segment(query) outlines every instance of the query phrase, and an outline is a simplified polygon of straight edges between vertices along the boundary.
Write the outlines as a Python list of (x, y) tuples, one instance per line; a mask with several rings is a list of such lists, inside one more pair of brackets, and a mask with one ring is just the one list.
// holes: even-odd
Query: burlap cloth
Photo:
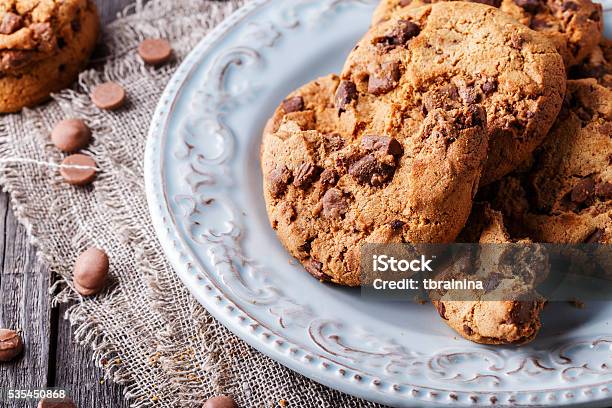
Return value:
[[(166, 261), (151, 224), (144, 192), (143, 156), (149, 122), (162, 90), (180, 61), (207, 32), (240, 5), (244, 0), (221, 2), (201, 0), (160, 0), (132, 6), (106, 28), (102, 43), (107, 52), (92, 68), (82, 74), (76, 86), (55, 96), (49, 104), (15, 115), (6, 115), (0, 118), (0, 183), (10, 194), (13, 208), (46, 263), (59, 278), (52, 290), (55, 302), (72, 302), (66, 316), (74, 327), (75, 339), (94, 350), (94, 359), (103, 367), (108, 378), (125, 385), (126, 395), (133, 407), (201, 406), (208, 397), (221, 393), (233, 394), (242, 407), (268, 407), (282, 405), (284, 399), (289, 407), (369, 407), (375, 405), (349, 397), (313, 382), (287, 369), (252, 349), (213, 319), (189, 294)], [(61, 162), (62, 156), (50, 143), (49, 133), (55, 123), (65, 117), (84, 117), (94, 133), (94, 142), (87, 150), (95, 159), (101, 171), (92, 187), (76, 188), (64, 183), (53, 165)], [(107, 250), (111, 260), (112, 283), (103, 294), (93, 299), (82, 299), (73, 289), (71, 268), (78, 254), (91, 245)], [(126, 87), (130, 102), (125, 109), (112, 113), (101, 111), (91, 105), (88, 95), (93, 86), (105, 80), (117, 81)], [(135, 52), (138, 42), (146, 37), (165, 37), (172, 42), (178, 61), (159, 69), (144, 66)]]

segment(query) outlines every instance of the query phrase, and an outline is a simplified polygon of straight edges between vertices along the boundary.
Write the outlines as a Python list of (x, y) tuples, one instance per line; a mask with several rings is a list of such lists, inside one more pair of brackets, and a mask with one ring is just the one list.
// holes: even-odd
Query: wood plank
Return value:
[(78, 407), (93, 407), (126, 408), (130, 406), (124, 398), (122, 387), (109, 381), (104, 380), (102, 370), (96, 366), (92, 358), (93, 353), (89, 348), (74, 344), (71, 328), (69, 322), (63, 318), (67, 306), (63, 304), (60, 308), (60, 316), (58, 329), (56, 357), (55, 386), (67, 389), (72, 398)]
[[(103, 372), (93, 364), (91, 350), (73, 343), (69, 322), (63, 319), (63, 310), (51, 310), (48, 291), (53, 279), (46, 268), (36, 258), (35, 249), (28, 244), (25, 229), (19, 224), (10, 208), (7, 194), (0, 192), (0, 327), (19, 329), (22, 333), (26, 347), (23, 355), (17, 362), (0, 365), (0, 383), (2, 388), (31, 389), (57, 386), (68, 389), (73, 395), (78, 406), (85, 407), (101, 406), (122, 408), (130, 406), (123, 398), (122, 387), (108, 382), (101, 382)], [(115, 18), (116, 14), (132, 1), (129, 0), (97, 0), (102, 21), (107, 22)], [(30, 401), (20, 401), (7, 404), (0, 402), (0, 406), (14, 408), (31, 407), (35, 404)]]
[[(21, 330), (26, 346), (23, 356), (15, 363), (0, 365), (0, 383), (3, 388), (23, 389), (44, 388), (48, 383), (50, 323), (51, 310), (48, 292), (50, 277), (46, 268), (36, 259), (35, 250), (27, 242), (25, 230), (18, 222), (12, 212), (8, 208), (8, 195), (0, 194), (0, 231), (4, 232), (0, 237), (0, 251), (2, 271), (0, 275), (0, 326)], [(20, 407), (31, 406), (30, 402), (9, 403), (9, 407)]]

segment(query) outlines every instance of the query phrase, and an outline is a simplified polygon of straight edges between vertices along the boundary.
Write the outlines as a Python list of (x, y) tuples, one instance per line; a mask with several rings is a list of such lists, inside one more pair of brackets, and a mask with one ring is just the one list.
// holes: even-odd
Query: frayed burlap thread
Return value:
[[(106, 27), (103, 45), (107, 55), (93, 59), (93, 68), (81, 74), (77, 85), (54, 96), (52, 101), (40, 107), (0, 118), (0, 184), (10, 193), (13, 209), (49, 269), (60, 278), (51, 290), (55, 303), (70, 302), (66, 315), (73, 326), (76, 340), (93, 349), (93, 356), (108, 378), (125, 386), (125, 395), (134, 407), (200, 407), (208, 397), (221, 393), (234, 394), (241, 407), (275, 407), (284, 399), (288, 407), (307, 408), (372, 407), (376, 405), (338, 393), (296, 374), (257, 352), (233, 335), (213, 318), (190, 296), (165, 259), (152, 227), (144, 193), (143, 159), (147, 128), (160, 95), (178, 64), (206, 33), (242, 4), (245, 0), (218, 1), (196, 0), (155, 0), (143, 4), (137, 2)], [(50, 143), (49, 133), (55, 123), (66, 117), (82, 117), (93, 130), (94, 140), (86, 152), (94, 158), (100, 171), (92, 187), (78, 188), (63, 183), (57, 168), (63, 157)], [(78, 254), (90, 246), (101, 247), (110, 254), (112, 280), (104, 292), (95, 298), (83, 299), (74, 290), (70, 269)], [(145, 37), (161, 37), (170, 39), (175, 51), (175, 61), (161, 68), (145, 67), (135, 52), (138, 43)], [(116, 112), (102, 111), (92, 106), (88, 94), (95, 85), (106, 80), (116, 81), (125, 87), (129, 96), (128, 105)]]

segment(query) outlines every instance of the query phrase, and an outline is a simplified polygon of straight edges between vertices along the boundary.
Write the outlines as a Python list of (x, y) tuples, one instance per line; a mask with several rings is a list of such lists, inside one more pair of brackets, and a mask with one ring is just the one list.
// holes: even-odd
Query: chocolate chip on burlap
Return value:
[(76, 408), (76, 404), (71, 400), (66, 398), (64, 399), (44, 399), (39, 402), (37, 408)]
[(97, 170), (95, 161), (91, 157), (81, 154), (75, 154), (67, 157), (61, 162), (60, 173), (64, 179), (68, 184), (80, 186), (90, 184), (96, 177)]
[(70, 153), (84, 148), (89, 144), (91, 137), (91, 132), (83, 120), (79, 119), (66, 119), (57, 123), (53, 129), (51, 135), (51, 139), (54, 145), (62, 151)]
[(172, 48), (169, 42), (164, 39), (145, 39), (138, 45), (138, 53), (144, 62), (150, 65), (154, 65), (155, 66), (163, 64), (170, 60), (172, 56)]
[(80, 294), (84, 296), (90, 296), (99, 293), (103, 288), (105, 284), (109, 270), (109, 258), (105, 252), (97, 248), (89, 248), (78, 257), (74, 266), (74, 273), (73, 277), (75, 287)]
[(228, 396), (217, 396), (207, 400), (203, 407), (204, 408), (238, 408), (238, 406), (234, 400), (234, 399)]
[(95, 87), (90, 96), (92, 101), (98, 108), (108, 110), (114, 110), (123, 106), (126, 100), (126, 92), (122, 86), (114, 82), (106, 82)]
[(23, 343), (21, 338), (19, 334), (13, 330), (5, 329), (0, 329), (0, 362), (6, 362), (14, 360), (21, 353), (23, 349)]

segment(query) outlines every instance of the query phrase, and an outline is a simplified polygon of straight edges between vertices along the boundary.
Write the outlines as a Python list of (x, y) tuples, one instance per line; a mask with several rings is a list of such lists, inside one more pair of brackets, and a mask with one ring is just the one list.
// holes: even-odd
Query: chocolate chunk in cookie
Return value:
[(403, 154), (403, 149), (400, 143), (396, 139), (386, 136), (367, 135), (362, 138), (361, 143), (361, 147), (366, 150), (372, 152), (378, 152), (384, 155), (391, 155), (397, 158)]
[[(468, 216), (474, 188), (481, 173), (487, 152), (486, 117), (480, 121), (471, 119), (470, 108), (459, 98), (447, 109), (433, 109), (424, 120), (419, 112), (413, 121), (418, 125), (411, 133), (389, 133), (374, 123), (378, 117), (387, 118), (385, 110), (380, 110), (372, 97), (364, 93), (345, 107), (347, 113), (339, 115), (335, 105), (339, 82), (338, 76), (331, 76), (314, 81), (291, 93), (290, 97), (301, 96), (312, 119), (306, 131), (295, 112), (287, 114), (280, 105), (264, 132), (262, 144), (262, 171), (265, 176), (264, 193), (270, 222), (284, 246), (317, 277), (321, 270), (332, 282), (350, 286), (359, 286), (361, 277), (359, 247), (368, 242), (448, 242), (453, 240)], [(321, 268), (313, 267), (311, 260), (321, 263)]]
[(335, 186), (339, 179), (339, 175), (337, 171), (334, 169), (326, 169), (321, 173), (320, 177), (320, 181), (322, 185), (325, 189)]
[(610, 108), (612, 90), (598, 84), (595, 78), (568, 81), (565, 114), (561, 115), (547, 138), (537, 151), (533, 161), (519, 172), (504, 179), (495, 189), (492, 200), (496, 208), (502, 211), (514, 233), (521, 236), (527, 236), (537, 242), (546, 242), (564, 244), (580, 244), (595, 231), (601, 231), (601, 243), (609, 243), (612, 239), (612, 175), (609, 171), (610, 167), (612, 116)]
[(600, 198), (604, 200), (608, 200), (612, 199), (612, 182), (605, 181), (598, 184), (597, 183), (596, 190), (596, 195)]
[[(341, 76), (343, 80), (354, 81), (362, 92), (367, 81), (367, 92), (361, 97), (374, 106), (371, 111), (389, 115), (384, 118), (373, 115), (376, 126), (388, 133), (409, 135), (415, 132), (414, 123), (436, 108), (457, 109), (464, 105), (480, 104), (486, 111), (488, 132), (491, 138), (489, 156), (481, 184), (486, 185), (504, 176), (528, 159), (547, 134), (560, 110), (566, 83), (564, 64), (557, 51), (545, 35), (534, 32), (496, 8), (468, 2), (437, 2), (417, 8), (412, 6), (392, 10), (387, 19), (374, 25), (348, 57)], [(403, 21), (418, 21), (420, 29), (417, 37), (409, 41), (409, 47), (387, 47), (384, 53), (380, 53), (380, 43)], [(384, 64), (399, 63), (394, 75), (382, 75)], [(473, 29), (456, 33), (455, 28), (469, 21)], [(394, 44), (388, 38), (383, 44)], [(383, 0), (381, 7), (389, 2)], [(508, 98), (514, 94), (519, 98)], [(486, 37), (486, 43), (479, 40)], [(453, 73), (446, 76), (442, 72)]]
[[(601, 5), (591, 0), (472, 0), (472, 2), (497, 7), (523, 24), (543, 34), (553, 43), (563, 58), (567, 68), (580, 64), (595, 48), (602, 35), (603, 30)], [(444, 0), (414, 0), (404, 5), (402, 0), (382, 0), (374, 13), (373, 21), (374, 25), (384, 22), (393, 18), (395, 14), (409, 8), (416, 8), (432, 3), (437, 3)], [(520, 43), (515, 42), (517, 49), (520, 49)]]
[(288, 113), (296, 112), (301, 111), (304, 109), (304, 101), (302, 97), (300, 96), (294, 96), (296, 97), (291, 97), (287, 99), (286, 99), (282, 102), (282, 106), (285, 112)]
[(394, 28), (387, 34), (383, 36), (374, 38), (373, 43), (381, 47), (386, 51), (394, 47), (401, 46), (406, 46), (409, 41), (420, 33), (420, 26), (413, 22), (406, 20), (399, 20)]
[(400, 66), (399, 62), (388, 62), (383, 64), (381, 68), (369, 76), (368, 85), (368, 93), (375, 95), (383, 95), (395, 89), (401, 76)]
[(348, 204), (345, 197), (341, 191), (335, 188), (330, 188), (324, 195), (322, 199), (323, 212), (323, 216), (327, 218), (341, 218), (348, 210)]
[(539, 11), (542, 6), (541, 1), (539, 0), (514, 0), (515, 4), (520, 7), (526, 11), (530, 13), (535, 13)]
[(587, 177), (587, 178), (580, 180), (574, 187), (571, 192), (571, 199), (574, 203), (581, 204), (592, 198), (594, 194), (595, 190), (595, 183), (591, 178)]
[(268, 175), (268, 180), (270, 188), (271, 193), (273, 197), (278, 198), (282, 197), (285, 193), (288, 185), (292, 182), (293, 176), (291, 172), (287, 167), (283, 165), (278, 167), (274, 170)]
[(356, 86), (353, 82), (349, 81), (341, 81), (337, 89), (335, 97), (335, 106), (339, 111), (343, 112), (346, 106), (350, 104), (353, 101), (357, 100), (358, 94)]
[(304, 262), (304, 268), (315, 278), (321, 281), (329, 281), (330, 277), (323, 272), (323, 264), (320, 262), (313, 259), (310, 259)]
[(316, 180), (321, 172), (320, 168), (312, 163), (303, 163), (298, 169), (295, 174), (293, 185), (297, 187), (302, 189), (306, 189), (310, 187)]
[(481, 83), (481, 88), (484, 94), (490, 94), (498, 90), (498, 80), (495, 78), (486, 78), (482, 84)]
[(3, 17), (0, 23), (0, 34), (8, 35), (13, 33), (19, 29), (23, 26), (23, 19), (21, 16), (11, 12), (6, 12)]
[(476, 3), (478, 3), (483, 4), (498, 8), (501, 6), (502, 2), (502, 0), (469, 0)]
[(374, 187), (380, 186), (389, 181), (393, 176), (395, 169), (395, 165), (382, 162), (373, 154), (368, 154), (349, 166), (348, 172), (352, 176), (361, 184), (367, 184)]
[(597, 229), (587, 236), (587, 237), (584, 241), (584, 243), (590, 244), (603, 243), (604, 233), (605, 232), (601, 229), (597, 228)]

